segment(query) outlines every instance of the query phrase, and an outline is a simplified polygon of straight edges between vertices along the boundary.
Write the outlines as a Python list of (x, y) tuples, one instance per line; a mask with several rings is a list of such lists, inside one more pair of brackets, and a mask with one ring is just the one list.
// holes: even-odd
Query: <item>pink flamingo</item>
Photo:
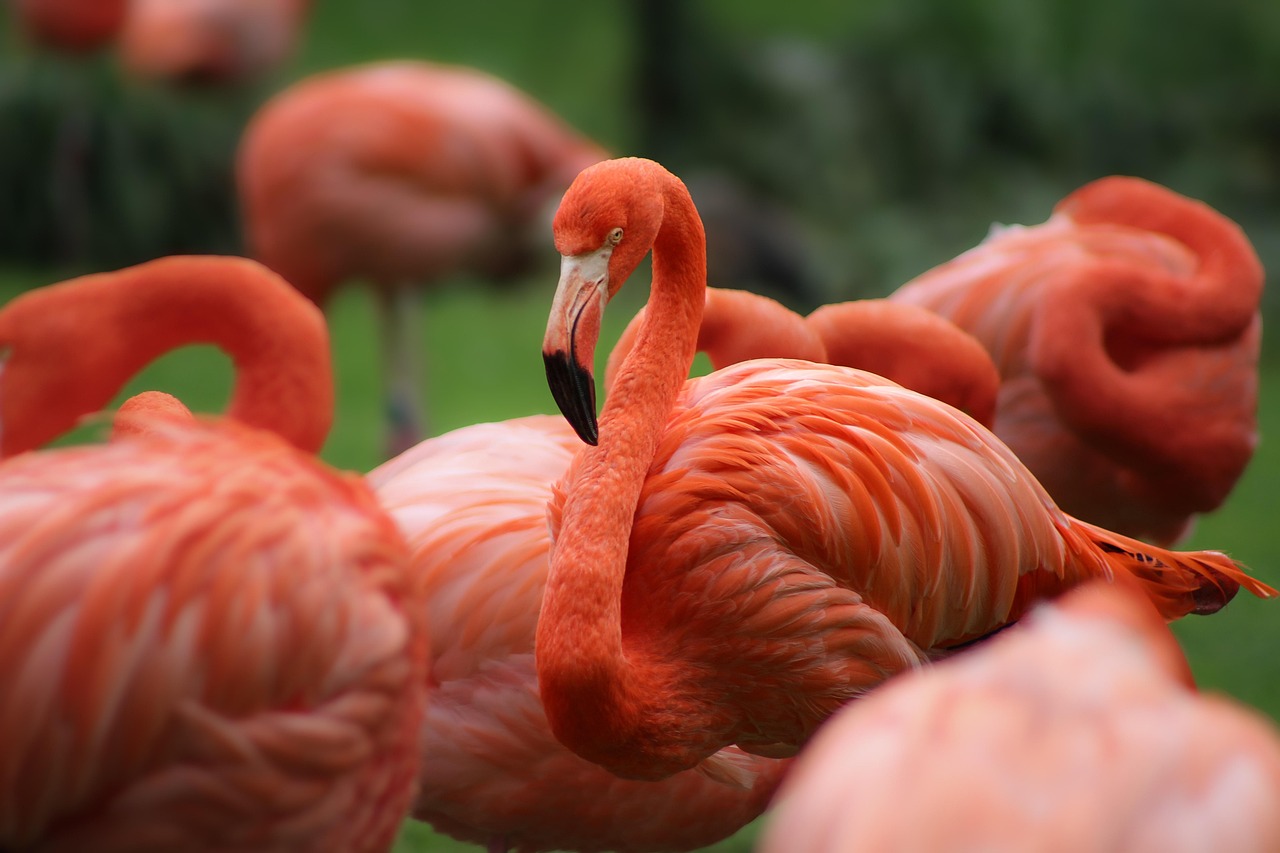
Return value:
[(604, 152), (527, 96), (494, 77), (473, 69), (414, 62), (387, 62), (319, 74), (297, 83), (268, 102), (246, 128), (238, 158), (238, 181), (250, 252), (322, 306), (337, 287), (356, 278), (369, 282), (378, 294), (388, 378), (389, 456), (411, 447), (421, 438), (422, 405), (415, 344), (421, 335), (418, 289), (465, 273), (493, 279), (524, 273), (545, 224), (540, 215), (583, 167), (604, 157)]
[[(420, 759), (415, 745), (423, 711), (426, 650), (419, 603), (405, 577), (406, 545), (361, 479), (329, 470), (314, 458), (331, 414), (327, 336), (320, 313), (278, 277), (248, 260), (225, 258), (170, 258), (33, 291), (0, 310), (0, 607), (0, 720), (7, 746), (0, 753), (0, 848), (58, 851), (386, 850), (412, 800)], [(27, 453), (101, 405), (150, 358), (189, 342), (211, 342), (225, 348), (239, 367), (229, 420), (199, 423), (154, 398), (136, 401), (110, 443)]]
[[(1258, 596), (1277, 595), (1219, 552), (1174, 553), (1106, 531), (1063, 514), (1014, 455), (981, 425), (951, 407), (860, 370), (793, 360), (753, 360), (687, 382), (705, 298), (705, 243), (697, 212), (680, 180), (652, 161), (627, 157), (587, 168), (569, 188), (554, 219), (555, 244), (564, 259), (543, 348), (550, 387), (563, 413), (588, 446), (575, 457), (551, 504), (554, 544), (535, 641), (538, 684), (552, 732), (573, 751), (626, 778), (660, 779), (696, 765), (730, 744), (763, 756), (792, 754), (833, 711), (888, 677), (954, 651), (1019, 619), (1035, 602), (1091, 579), (1133, 575), (1166, 618), (1217, 611), (1242, 585)], [(597, 423), (591, 367), (605, 304), (652, 248), (652, 293), (636, 345), (621, 367)]]
[(905, 284), (890, 299), (935, 310), (979, 338), (995, 360), (1003, 380), (994, 428), (1067, 512), (1131, 535), (1167, 544), (1187, 534), (1196, 515), (1219, 507), (1250, 460), (1256, 441), (1257, 371), (1261, 326), (1259, 305), (1264, 273), (1247, 238), (1236, 225), (1208, 206), (1137, 178), (1111, 177), (1088, 184), (1062, 200), (1044, 225), (996, 229), (983, 244)]
[(838, 713), (806, 747), (780, 794), (759, 848), (762, 853), (953, 851), (1082, 850), (1176, 853), (1208, 850), (1239, 853), (1280, 849), (1280, 736), (1265, 718), (1226, 699), (1195, 694), (1186, 662), (1171, 633), (1148, 604), (1114, 586), (1090, 585), (1032, 613), (1025, 621), (984, 646), (929, 670), (897, 680)]

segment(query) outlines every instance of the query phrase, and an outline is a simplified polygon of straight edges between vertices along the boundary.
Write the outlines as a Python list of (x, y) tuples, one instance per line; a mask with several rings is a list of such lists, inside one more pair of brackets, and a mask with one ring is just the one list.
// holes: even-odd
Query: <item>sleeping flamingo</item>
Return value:
[[(7, 745), (0, 752), (0, 848), (58, 851), (387, 850), (409, 806), (420, 762), (416, 746), (426, 679), (421, 607), (405, 577), (405, 543), (361, 479), (332, 471), (314, 459), (331, 413), (327, 336), (320, 313), (275, 275), (248, 260), (224, 258), (170, 258), (33, 291), (0, 309), (0, 440), (0, 724)], [(222, 346), (239, 366), (229, 420), (207, 423), (156, 413), (154, 401), (141, 401), (108, 444), (27, 453), (101, 405), (147, 360), (190, 341)]]
[(120, 38), (120, 56), (125, 69), (140, 77), (176, 82), (233, 85), (254, 81), (281, 67), (291, 56), (311, 5), (311, 0), (130, 0), (128, 13)]
[(762, 853), (905, 853), (909, 851), (1124, 851), (1128, 853), (1260, 853), (1280, 849), (1280, 736), (1262, 716), (1225, 699), (1197, 695), (1189, 685), (1189, 669), (1173, 637), (1149, 605), (1114, 586), (1089, 586), (1034, 611), (1025, 621), (983, 647), (924, 672), (900, 679), (838, 713), (806, 747), (781, 793), (759, 848)]
[[(653, 161), (627, 157), (589, 167), (573, 182), (554, 219), (555, 243), (563, 262), (542, 351), (553, 396), (587, 447), (575, 457), (551, 504), (554, 544), (535, 641), (537, 678), (551, 730), (569, 749), (625, 778), (660, 779), (696, 765), (730, 744), (763, 755), (790, 755), (840, 706), (884, 680), (979, 639), (1017, 620), (1036, 602), (1087, 580), (1133, 575), (1166, 618), (1217, 611), (1243, 586), (1260, 597), (1277, 595), (1219, 552), (1174, 553), (1072, 519), (1058, 509), (1015, 456), (986, 429), (953, 408), (866, 372), (796, 360), (753, 360), (687, 382), (705, 297), (704, 238), (696, 210), (680, 181)], [(591, 364), (605, 304), (652, 248), (653, 280), (646, 319), (596, 421)]]
[(1109, 177), (1084, 186), (1059, 203), (1048, 221), (1038, 226), (997, 229), (981, 245), (907, 283), (889, 298), (933, 310), (970, 332), (987, 347), (1003, 379), (994, 429), (1068, 513), (1128, 534), (1167, 544), (1187, 535), (1195, 516), (1220, 506), (1250, 460), (1256, 441), (1257, 373), (1261, 327), (1259, 305), (1264, 273), (1247, 237), (1235, 224), (1208, 206), (1137, 178)]
[(374, 286), (378, 296), (388, 376), (389, 456), (413, 446), (422, 436), (421, 388), (415, 344), (421, 336), (418, 290), (467, 273), (494, 280), (524, 273), (545, 223), (540, 216), (582, 168), (603, 158), (605, 152), (530, 98), (494, 77), (473, 69), (416, 62), (386, 62), (318, 74), (296, 84), (266, 103), (246, 129), (238, 156), (238, 184), (250, 252), (322, 306), (338, 286), (358, 278)]
[(395, 519), (410, 544), (412, 583), (424, 591), (431, 656), (432, 691), (421, 739), (423, 766), (414, 816), (457, 838), (486, 844), (490, 850), (690, 850), (727, 837), (761, 813), (779, 781), (787, 762), (746, 755), (730, 748), (710, 763), (711, 774), (687, 771), (655, 784), (621, 779), (567, 750), (552, 734), (541, 705), (533, 659), (534, 633), (551, 550), (545, 510), (555, 481), (563, 475), (580, 443), (563, 418), (543, 415), (466, 427), (426, 441), (375, 470), (368, 476), (384, 509)]
[[(707, 354), (713, 367), (717, 369), (754, 358), (794, 358), (853, 367), (883, 376), (904, 386), (957, 407), (988, 427), (992, 424), (1000, 377), (982, 345), (972, 336), (932, 312), (914, 306), (872, 299), (823, 305), (804, 318), (773, 299), (747, 291), (708, 287), (698, 335), (697, 350)], [(608, 357), (605, 376), (606, 389), (612, 387), (618, 369), (635, 344), (645, 314), (643, 307), (626, 327)]]
[(12, 5), (20, 29), (27, 38), (42, 47), (65, 53), (80, 54), (93, 52), (113, 42), (124, 25), (130, 0), (13, 0)]

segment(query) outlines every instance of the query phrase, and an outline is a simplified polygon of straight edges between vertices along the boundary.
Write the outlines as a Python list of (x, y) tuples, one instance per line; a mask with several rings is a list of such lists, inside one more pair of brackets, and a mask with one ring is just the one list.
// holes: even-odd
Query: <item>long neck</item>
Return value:
[(74, 425), (83, 415), (103, 409), (128, 380), (157, 357), (187, 344), (213, 344), (233, 360), (236, 376), (227, 414), (238, 421), (275, 432), (301, 449), (316, 452), (323, 443), (332, 419), (333, 394), (327, 332), (321, 313), (280, 278), (254, 262), (230, 257), (171, 257), (111, 273), (88, 276), (28, 293), (0, 311), (0, 344), (10, 350), (0, 375), (0, 421), (5, 455), (41, 445)]
[(703, 306), (705, 283), (705, 238), (693, 204), (677, 185), (667, 191), (664, 218), (653, 247), (653, 279), (650, 301), (636, 345), (622, 365), (599, 420), (599, 444), (580, 453), (567, 477), (566, 498), (537, 631), (537, 664), (544, 705), (556, 736), (580, 754), (617, 771), (638, 774), (656, 758), (644, 753), (653, 740), (650, 704), (661, 699), (670, 680), (661, 662), (646, 658), (639, 650), (623, 651), (621, 600), (632, 523), (641, 490), (660, 436), (692, 363)]

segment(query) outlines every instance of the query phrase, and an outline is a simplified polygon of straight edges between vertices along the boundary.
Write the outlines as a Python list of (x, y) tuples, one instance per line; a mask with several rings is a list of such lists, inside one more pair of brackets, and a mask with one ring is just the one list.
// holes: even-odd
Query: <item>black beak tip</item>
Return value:
[(592, 373), (581, 366), (563, 350), (558, 350), (553, 353), (544, 353), (544, 362), (548, 384), (559, 409), (581, 440), (594, 447), (598, 442), (598, 426), (596, 416), (595, 385)]

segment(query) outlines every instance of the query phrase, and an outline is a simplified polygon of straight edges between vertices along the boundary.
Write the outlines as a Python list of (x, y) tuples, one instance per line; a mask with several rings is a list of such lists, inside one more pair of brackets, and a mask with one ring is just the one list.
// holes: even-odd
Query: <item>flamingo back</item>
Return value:
[(463, 270), (506, 266), (513, 231), (519, 230), (557, 188), (562, 189), (579, 170), (605, 154), (535, 102), (497, 78), (470, 69), (411, 62), (387, 62), (320, 74), (279, 93), (252, 119), (240, 145), (237, 173), (247, 237), (254, 255), (319, 302), (337, 285), (358, 275), (386, 287), (433, 280)]
[[(935, 668), (894, 682), (833, 718), (810, 743), (781, 792), (760, 848), (763, 853), (809, 853), (837, 849), (848, 851), (1064, 851), (1264, 851), (1280, 845), (1280, 737), (1259, 715), (1220, 698), (1196, 696), (1181, 680), (1185, 666), (1172, 635), (1154, 618), (1129, 619), (1113, 611), (1130, 609), (1115, 589), (1088, 589), (1064, 598), (1063, 607), (1046, 607), (986, 645)], [(1079, 606), (1078, 594), (1108, 599), (1105, 607)]]
[(1256, 443), (1257, 373), (1261, 329), (1259, 309), (1263, 272), (1250, 243), (1237, 226), (1210, 207), (1139, 179), (1112, 177), (1089, 184), (1064, 199), (1046, 223), (1032, 227), (995, 228), (984, 243), (907, 283), (890, 298), (936, 311), (980, 339), (997, 364), (1002, 380), (994, 431), (1013, 448), (1066, 511), (1128, 535), (1169, 543), (1186, 534), (1195, 514), (1216, 509), (1228, 495), (1251, 457)]
[[(1218, 609), (1244, 584), (1261, 596), (1276, 592), (1246, 576), (1228, 558), (1207, 551), (1181, 556), (1098, 530), (1063, 513), (1004, 443), (960, 411), (870, 373), (801, 361), (766, 360), (742, 363), (686, 383), (660, 438), (635, 514), (622, 593), (623, 638), (638, 655), (700, 663), (668, 688), (675, 697), (715, 687), (725, 707), (750, 718), (732, 743), (771, 755), (779, 744), (800, 743), (820, 720), (891, 675), (933, 660), (1018, 620), (1036, 602), (1086, 581), (1131, 573), (1145, 584), (1166, 618)], [(565, 495), (558, 490), (552, 506), (553, 533)]]
[(22, 454), (0, 464), (0, 722), (7, 746), (0, 753), (0, 846), (49, 850), (386, 850), (408, 805), (418, 767), (415, 739), (422, 712), (425, 659), (419, 615), (408, 604), (403, 541), (360, 480), (326, 470), (273, 436), (236, 425), (156, 424), (140, 434), (122, 436), (109, 444)]

